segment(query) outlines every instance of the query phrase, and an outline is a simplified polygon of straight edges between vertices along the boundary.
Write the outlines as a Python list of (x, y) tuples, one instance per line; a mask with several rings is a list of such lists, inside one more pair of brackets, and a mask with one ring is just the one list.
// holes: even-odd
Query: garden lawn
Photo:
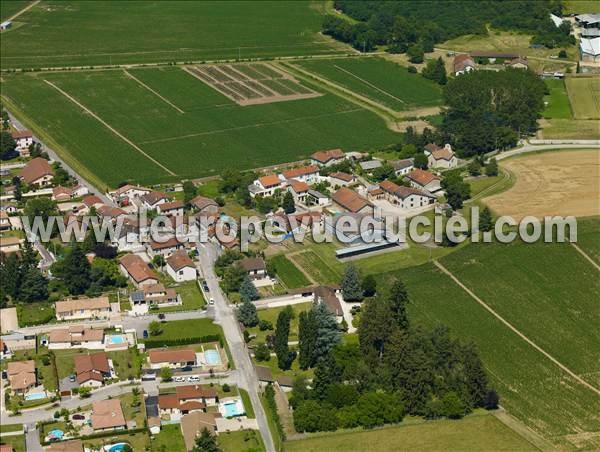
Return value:
[(0, 433), (14, 432), (17, 431), (23, 431), (23, 425), (21, 424), (4, 424), (0, 425)]
[(108, 358), (112, 360), (118, 377), (122, 381), (134, 378), (140, 378), (141, 373), (141, 369), (144, 359), (143, 355), (136, 351), (138, 350), (130, 346), (127, 350), (110, 352), (108, 354)]
[(0, 445), (10, 444), (15, 452), (27, 452), (26, 446), (25, 435), (16, 435), (10, 436), (0, 437)]
[(151, 338), (170, 340), (185, 339), (195, 337), (199, 337), (211, 335), (219, 335), (223, 338), (223, 333), (221, 327), (213, 323), (210, 319), (204, 318), (200, 319), (192, 319), (173, 321), (168, 321), (161, 324), (162, 333), (157, 336), (152, 336)]
[[(322, 21), (321, 6), (315, 6), (308, 1), (290, 2), (248, 2), (244, 1), (220, 2), (169, 2), (151, 1), (139, 3), (108, 1), (84, 2), (55, 0), (43, 2), (28, 11), (18, 19), (26, 24), (3, 35), (1, 46), (1, 63), (3, 68), (16, 67), (38, 67), (122, 64), (265, 57), (288, 55), (307, 55), (336, 53), (342, 46), (319, 33)], [(77, 36), (77, 40), (71, 40), (68, 36)]]
[[(290, 323), (290, 328), (289, 341), (298, 341), (298, 333), (299, 313), (301, 312), (310, 310), (312, 306), (311, 302), (297, 304), (291, 305), (294, 315)], [(261, 309), (257, 311), (259, 320), (265, 320), (271, 322), (275, 330), (276, 327), (277, 319), (280, 312), (282, 311), (287, 307), (276, 307), (278, 308)], [(265, 342), (267, 335), (274, 334), (274, 330), (260, 331), (258, 326), (247, 328), (247, 329), (251, 335), (255, 334), (257, 336), (253, 343)]]
[(87, 440), (83, 439), (84, 447), (89, 448), (98, 449), (106, 444), (113, 444), (121, 442), (128, 443), (134, 451), (146, 451), (150, 446), (150, 435), (146, 430), (141, 432), (131, 433), (123, 433), (121, 434), (117, 433), (113, 436), (104, 437), (99, 439)]
[(254, 410), (251, 402), (250, 397), (247, 391), (241, 388), (238, 388), (238, 391), (242, 400), (246, 412), (246, 416), (249, 418), (254, 418), (255, 416)]
[(487, 451), (492, 452), (507, 451), (534, 451), (538, 449), (529, 443), (515, 432), (503, 424), (490, 414), (469, 416), (461, 420), (441, 420), (402, 425), (367, 431), (354, 431), (320, 435), (301, 440), (284, 442), (284, 452), (307, 452), (365, 450), (377, 452), (406, 450), (417, 451), (454, 450), (463, 452), (474, 451)]
[(274, 266), (279, 280), (289, 289), (293, 289), (307, 286), (311, 283), (302, 272), (284, 255), (277, 255), (270, 259), (270, 263)]
[(223, 432), (218, 435), (217, 439), (217, 443), (220, 449), (224, 452), (229, 452), (250, 451), (248, 450), (259, 451), (264, 450), (264, 445), (259, 432), (254, 430), (242, 430), (244, 431), (230, 432)]
[(548, 102), (542, 114), (544, 118), (550, 118), (571, 119), (572, 117), (571, 107), (564, 80), (546, 79), (545, 81), (546, 85), (550, 92), (548, 96), (544, 96), (544, 102)]
[(172, 306), (159, 309), (159, 312), (171, 312), (182, 311), (203, 310), (206, 304), (206, 301), (195, 280), (172, 286), (172, 288), (178, 292), (182, 299), (182, 306)]
[(151, 437), (151, 452), (162, 452), (162, 450), (185, 450), (185, 445), (180, 426), (179, 424), (167, 424), (162, 426), (159, 434)]
[(19, 326), (32, 326), (39, 325), (51, 322), (55, 320), (55, 313), (53, 304), (45, 302), (34, 302), (30, 303), (19, 303), (17, 306), (17, 310)]

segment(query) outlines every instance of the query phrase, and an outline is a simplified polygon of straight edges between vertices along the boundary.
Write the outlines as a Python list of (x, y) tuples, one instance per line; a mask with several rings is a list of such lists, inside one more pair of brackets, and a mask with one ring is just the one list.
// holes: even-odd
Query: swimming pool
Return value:
[(45, 392), (39, 392), (35, 393), (32, 393), (25, 395), (25, 400), (29, 401), (34, 400), (40, 400), (46, 398), (47, 396)]
[(116, 443), (116, 444), (104, 446), (104, 450), (110, 452), (115, 452), (124, 450), (124, 449), (127, 445), (127, 443)]
[(124, 335), (110, 335), (108, 336), (107, 337), (107, 341), (109, 344), (120, 345), (124, 343), (125, 343), (126, 339)]
[(46, 437), (47, 442), (48, 441), (57, 440), (62, 440), (64, 433), (62, 430), (58, 429), (54, 429), (50, 431)]
[(209, 349), (209, 350), (204, 351), (204, 354), (207, 364), (212, 365), (216, 365), (221, 363), (220, 355), (219, 355), (218, 351), (213, 349)]
[(245, 411), (241, 399), (229, 400), (231, 401), (223, 402), (220, 406), (220, 411), (223, 416), (227, 418), (239, 416), (244, 415)]

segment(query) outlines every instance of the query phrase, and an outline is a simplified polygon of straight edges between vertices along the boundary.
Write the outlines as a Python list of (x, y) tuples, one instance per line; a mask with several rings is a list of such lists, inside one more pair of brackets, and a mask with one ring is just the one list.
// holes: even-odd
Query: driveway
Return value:
[(76, 381), (70, 381), (69, 377), (62, 378), (64, 379), (59, 380), (59, 389), (61, 392), (64, 391), (70, 391), (75, 388), (79, 386), (78, 385)]

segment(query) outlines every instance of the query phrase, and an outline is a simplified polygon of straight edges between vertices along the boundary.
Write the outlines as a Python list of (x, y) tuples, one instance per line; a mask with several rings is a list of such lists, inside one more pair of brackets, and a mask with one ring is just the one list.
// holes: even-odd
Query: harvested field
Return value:
[(303, 99), (322, 95), (302, 85), (288, 73), (272, 67), (265, 63), (258, 63), (254, 64), (223, 65), (207, 66), (190, 66), (186, 68), (187, 71), (217, 91), (223, 94), (242, 106)]
[(522, 156), (500, 163), (503, 168), (515, 174), (517, 183), (506, 192), (487, 198), (486, 202), (496, 214), (513, 216), (517, 221), (527, 215), (542, 217), (546, 215), (572, 215), (578, 217), (600, 215), (600, 204), (597, 199), (600, 188), (600, 151), (595, 150), (548, 152), (540, 154)]
[(600, 119), (600, 77), (570, 77), (566, 79), (566, 86), (574, 114), (575, 119)]

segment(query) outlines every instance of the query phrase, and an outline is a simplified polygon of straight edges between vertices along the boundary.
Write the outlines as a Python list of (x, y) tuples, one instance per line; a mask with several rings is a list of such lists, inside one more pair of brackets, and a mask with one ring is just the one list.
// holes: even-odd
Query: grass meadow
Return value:
[[(28, 126), (45, 137), (71, 163), (92, 179), (112, 187), (125, 180), (143, 183), (156, 183), (179, 179), (215, 175), (233, 165), (241, 170), (303, 159), (316, 150), (340, 147), (347, 151), (370, 149), (399, 142), (400, 135), (388, 129), (382, 120), (373, 113), (330, 93), (315, 98), (240, 107), (179, 67), (165, 69), (141, 69), (130, 72), (138, 81), (122, 70), (40, 74), (5, 77), (2, 86), (2, 95), (8, 106), (23, 118)], [(82, 114), (81, 108), (43, 80), (48, 80), (95, 114), (116, 131), (139, 147), (147, 156), (89, 114)], [(170, 174), (151, 159), (155, 160), (177, 176)]]
[(574, 113), (575, 119), (600, 119), (600, 79), (596, 77), (568, 77), (566, 80), (566, 85)]
[(600, 218), (596, 217), (582, 220), (578, 220), (578, 228), (577, 245), (593, 260), (600, 265), (600, 241), (598, 238), (598, 234), (600, 230)]
[(441, 88), (435, 83), (425, 79), (418, 74), (412, 74), (408, 72), (407, 68), (379, 57), (372, 58), (360, 58), (305, 61), (293, 63), (315, 74), (394, 110), (402, 111), (414, 108), (437, 106), (441, 104)]
[[(308, 1), (262, 2), (239, 1), (217, 2), (156, 1), (136, 2), (96, 1), (88, 2), (49, 0), (37, 5), (18, 18), (24, 25), (2, 34), (0, 62), (3, 68), (26, 68), (155, 63), (160, 62), (213, 60), (301, 55), (335, 54), (343, 50), (343, 46), (320, 34), (323, 6)], [(3, 17), (7, 8), (2, 6)]]
[(285, 255), (278, 255), (270, 259), (270, 261), (274, 266), (276, 270), (277, 276), (288, 289), (294, 289), (304, 287), (310, 285), (310, 281), (306, 277)]
[(32, 1), (24, 0), (13, 0), (9, 1), (4, 1), (0, 2), (0, 20), (3, 21), (7, 19), (15, 14), (27, 6)]
[(571, 107), (564, 80), (547, 79), (545, 82), (550, 92), (549, 95), (545, 96), (544, 100), (547, 104), (542, 114), (544, 118), (552, 119), (551, 118), (571, 119), (572, 117)]

